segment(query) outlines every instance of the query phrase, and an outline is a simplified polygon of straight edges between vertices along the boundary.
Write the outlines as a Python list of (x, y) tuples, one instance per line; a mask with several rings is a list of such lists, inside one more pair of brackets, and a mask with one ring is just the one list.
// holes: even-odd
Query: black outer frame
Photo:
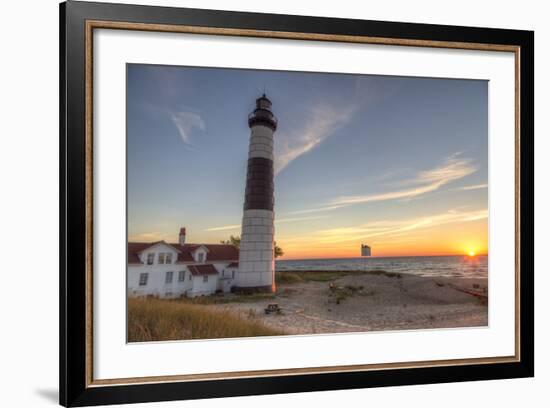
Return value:
[[(283, 393), (496, 379), (534, 377), (534, 32), (527, 31), (373, 21), (160, 7), (68, 1), (60, 5), (60, 366), (60, 404), (67, 406), (98, 405)], [(86, 313), (85, 260), (85, 20), (99, 20), (215, 27), (392, 38), (508, 45), (520, 46), (520, 124), (521, 148), (519, 152), (521, 167), (520, 260), (520, 344), (521, 362), (482, 364), (297, 375), (201, 381), (85, 387), (85, 317)]]

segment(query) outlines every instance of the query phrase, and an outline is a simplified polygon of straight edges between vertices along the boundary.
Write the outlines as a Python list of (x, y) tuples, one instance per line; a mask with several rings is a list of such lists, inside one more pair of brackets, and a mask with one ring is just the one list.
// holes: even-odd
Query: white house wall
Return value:
[(193, 276), (193, 286), (189, 294), (189, 296), (193, 297), (197, 296), (210, 295), (215, 293), (217, 287), (218, 281), (218, 275), (206, 275), (208, 278), (207, 282), (204, 282), (204, 275), (202, 275)]
[[(188, 278), (192, 275), (185, 265), (179, 264), (174, 264), (170, 265), (128, 265), (128, 290), (130, 296), (143, 296), (150, 295), (162, 297), (166, 297), (168, 293), (172, 293), (171, 297), (177, 297), (183, 295), (192, 288), (192, 281)], [(148, 278), (147, 285), (140, 287), (139, 282), (141, 273), (148, 273)], [(171, 284), (166, 284), (166, 272), (173, 271), (173, 278)], [(185, 271), (185, 279), (182, 283), (178, 281), (179, 271)]]

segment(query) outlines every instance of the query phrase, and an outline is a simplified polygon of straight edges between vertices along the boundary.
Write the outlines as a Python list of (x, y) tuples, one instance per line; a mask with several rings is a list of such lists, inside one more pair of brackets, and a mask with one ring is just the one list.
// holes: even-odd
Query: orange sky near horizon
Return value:
[(284, 256), (277, 258), (282, 260), (316, 258), (348, 258), (360, 256), (360, 247), (362, 243), (372, 246), (372, 257), (458, 255), (468, 255), (472, 253), (485, 256), (488, 252), (488, 229), (487, 218), (461, 223), (456, 223), (409, 231), (396, 234), (381, 235), (371, 238), (352, 238), (348, 240), (346, 236), (335, 236), (332, 241), (314, 235), (302, 240), (291, 239), (287, 240), (283, 237), (278, 237), (278, 245), (284, 250)]
[[(372, 248), (372, 257), (467, 255), (472, 254), (485, 256), (488, 252), (488, 219), (486, 210), (480, 211), (451, 211), (440, 214), (412, 219), (373, 222), (352, 227), (322, 228), (326, 221), (322, 219), (323, 223), (315, 228), (304, 228), (294, 223), (284, 223), (276, 224), (276, 241), (285, 253), (279, 260), (335, 258), (352, 258), (359, 257), (361, 244), (367, 244)], [(240, 235), (240, 226), (234, 224), (234, 228), (208, 232), (188, 228), (188, 243), (217, 243), (230, 237)], [(164, 232), (151, 233), (129, 236), (129, 241), (152, 242), (162, 240), (169, 242), (176, 242), (178, 238), (171, 227)]]

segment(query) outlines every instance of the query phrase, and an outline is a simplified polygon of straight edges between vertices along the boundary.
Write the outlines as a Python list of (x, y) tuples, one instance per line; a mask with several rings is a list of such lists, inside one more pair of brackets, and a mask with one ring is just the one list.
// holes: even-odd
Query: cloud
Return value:
[(310, 109), (305, 118), (305, 125), (298, 129), (289, 133), (277, 135), (275, 149), (275, 174), (279, 173), (293, 161), (310, 151), (336, 132), (340, 128), (348, 124), (356, 110), (356, 106), (352, 105), (344, 107), (333, 106), (326, 104), (317, 104)]
[(488, 210), (479, 210), (463, 212), (464, 211), (451, 210), (444, 213), (434, 215), (399, 221), (395, 221), (391, 220), (365, 224), (358, 228), (336, 229), (320, 231), (318, 234), (331, 242), (338, 242), (370, 238), (377, 236), (382, 236), (395, 235), (399, 233), (408, 232), (423, 228), (429, 228), (451, 223), (468, 222), (488, 218)]
[(488, 187), (488, 184), (484, 183), (486, 184), (481, 184), (468, 186), (460, 187), (455, 190), (469, 191), (472, 190), (483, 189)]
[(205, 124), (202, 118), (199, 114), (193, 112), (185, 111), (181, 111), (179, 112), (171, 112), (170, 115), (173, 122), (177, 128), (180, 135), (184, 143), (188, 145), (191, 144), (191, 134), (194, 129), (205, 130)]
[(304, 242), (324, 244), (331, 244), (355, 241), (376, 237), (389, 237), (406, 236), (409, 232), (420, 229), (437, 227), (445, 224), (469, 222), (488, 218), (488, 210), (482, 210), (462, 211), (453, 209), (446, 212), (434, 215), (402, 220), (384, 220), (367, 223), (357, 226), (336, 228), (318, 231), (311, 235), (306, 237), (296, 237), (284, 241), (294, 243)]
[(164, 240), (169, 240), (172, 236), (168, 234), (160, 232), (146, 232), (144, 233), (134, 233), (129, 234), (128, 241), (141, 242), (154, 242)]
[(328, 211), (338, 209), (346, 206), (344, 205), (331, 205), (333, 206), (328, 206), (309, 209), (294, 211), (290, 212), (289, 214), (295, 215), (312, 213)]
[(333, 205), (347, 205), (370, 202), (413, 198), (437, 190), (443, 186), (473, 173), (477, 170), (471, 163), (470, 159), (461, 159), (453, 155), (445, 160), (445, 162), (442, 166), (429, 170), (419, 172), (416, 178), (407, 182), (411, 187), (384, 193), (366, 195), (346, 196), (338, 197), (330, 203)]
[(303, 221), (321, 219), (329, 217), (325, 215), (326, 216), (317, 216), (303, 217), (285, 218), (279, 219), (275, 219), (275, 223), (279, 223), (298, 222)]
[(412, 199), (437, 190), (446, 185), (454, 181), (465, 177), (473, 173), (477, 170), (470, 159), (460, 158), (460, 154), (454, 154), (445, 159), (442, 165), (432, 169), (418, 172), (415, 178), (404, 181), (398, 184), (406, 186), (397, 190), (386, 192), (373, 194), (340, 196), (328, 202), (325, 206), (293, 212), (292, 214), (300, 214), (318, 212), (329, 211), (352, 205), (373, 202), (402, 199)]
[(351, 91), (345, 95), (345, 102), (340, 101), (329, 103), (325, 101), (312, 106), (303, 117), (304, 125), (284, 134), (279, 130), (275, 139), (275, 175), (283, 170), (293, 161), (312, 150), (349, 123), (361, 107), (361, 112), (367, 112), (372, 106), (378, 106), (400, 89), (395, 84), (387, 83), (380, 83), (378, 79), (370, 76), (358, 76)]
[(214, 227), (206, 229), (206, 231), (217, 231), (234, 230), (239, 229), (241, 228), (241, 224), (232, 224), (234, 225), (229, 225), (217, 227)]

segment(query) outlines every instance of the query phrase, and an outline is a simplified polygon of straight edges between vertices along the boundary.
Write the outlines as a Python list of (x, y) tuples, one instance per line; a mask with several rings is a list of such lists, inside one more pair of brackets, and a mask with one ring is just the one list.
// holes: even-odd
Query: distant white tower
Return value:
[(370, 257), (371, 255), (371, 247), (367, 245), (363, 244), (361, 244), (361, 256), (363, 257), (367, 256)]
[(277, 120), (271, 110), (272, 102), (263, 94), (256, 102), (256, 108), (249, 116), (248, 121), (251, 132), (249, 147), (248, 164), (239, 258), (239, 271), (237, 277), (236, 287), (249, 290), (271, 292), (275, 292), (274, 255), (274, 187), (273, 149), (273, 135), (277, 128)]

